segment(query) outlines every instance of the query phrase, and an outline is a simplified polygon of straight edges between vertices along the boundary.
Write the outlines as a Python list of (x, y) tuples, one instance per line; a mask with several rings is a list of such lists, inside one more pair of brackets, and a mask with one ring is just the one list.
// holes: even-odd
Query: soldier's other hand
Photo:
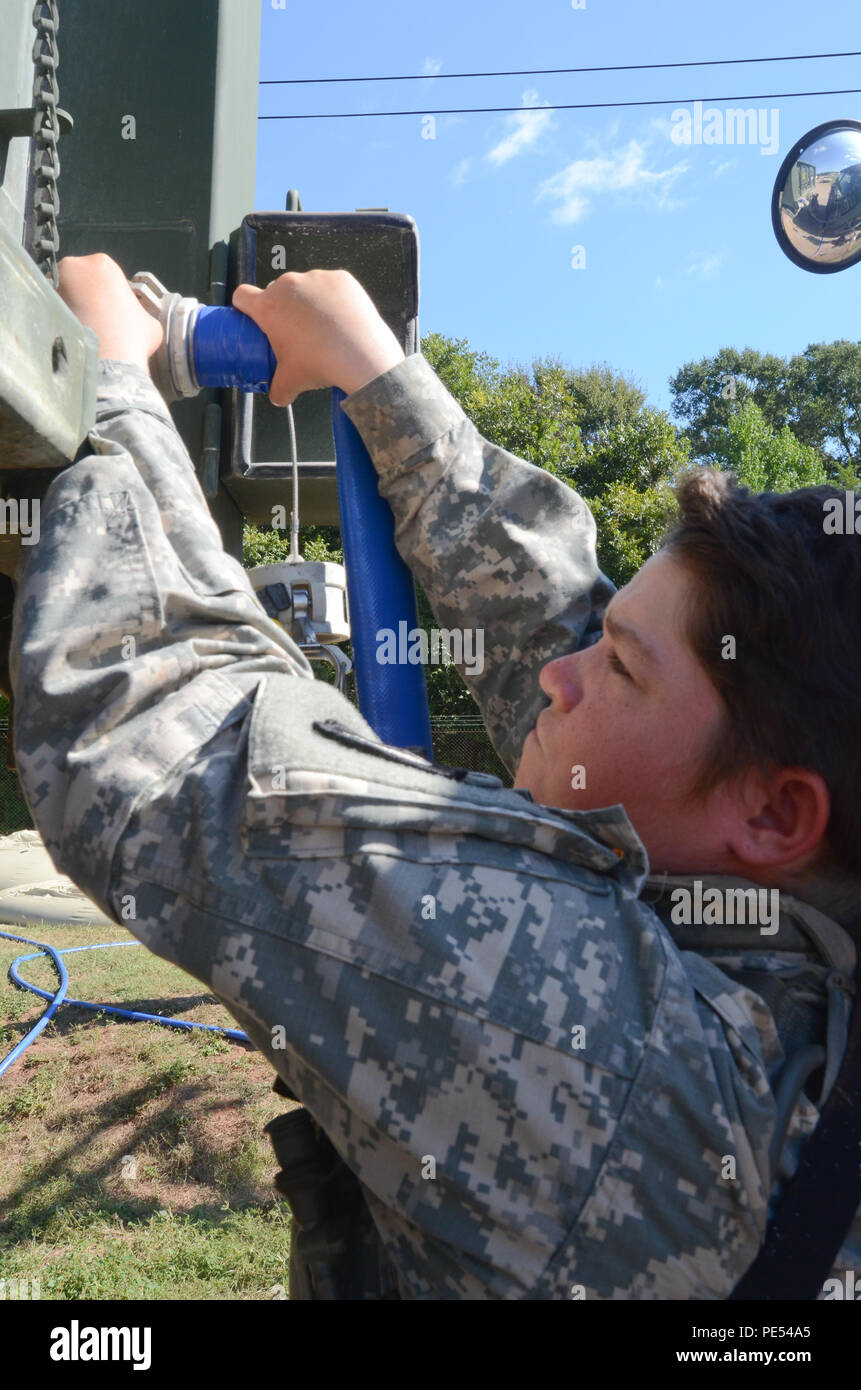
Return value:
[(83, 257), (65, 257), (59, 263), (59, 294), (82, 323), (95, 331), (98, 337), (100, 358), (135, 363), (148, 371), (150, 358), (162, 343), (163, 328), (141, 305), (131, 289), (122, 268), (104, 252)]
[(350, 394), (403, 360), (404, 352), (360, 284), (347, 270), (313, 270), (306, 272), (285, 272), (263, 290), (247, 284), (238, 286), (233, 296), (233, 306), (253, 319), (268, 337), (279, 365), (271, 385), (270, 398), (277, 407), (289, 404), (304, 390), (336, 386)]

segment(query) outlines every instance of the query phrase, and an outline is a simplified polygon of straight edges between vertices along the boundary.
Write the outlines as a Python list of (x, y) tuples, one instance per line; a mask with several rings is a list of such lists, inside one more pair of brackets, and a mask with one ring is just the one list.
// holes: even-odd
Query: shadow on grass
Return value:
[[(134, 1149), (137, 1155), (159, 1147), (174, 1128), (177, 1105), (186, 1109), (196, 1102), (207, 1115), (234, 1109), (244, 1104), (241, 1099), (203, 1103), (209, 1088), (201, 1083), (183, 1087), (176, 1095), (176, 1071), (169, 1066), (132, 1091), (119, 1098), (114, 1096), (89, 1111), (90, 1123), (86, 1135), (56, 1150), (53, 1157), (40, 1164), (37, 1172), (14, 1187), (0, 1206), (0, 1248), (14, 1240), (37, 1237), (62, 1209), (76, 1215), (118, 1216), (125, 1221), (145, 1220), (164, 1208), (164, 1199), (157, 1196), (138, 1200), (113, 1196), (108, 1186), (119, 1180), (123, 1159), (129, 1154), (128, 1140), (122, 1142), (98, 1165), (76, 1174), (99, 1135), (117, 1123), (118, 1099), (125, 1114), (135, 1113), (161, 1095), (164, 1100), (135, 1134)], [(229, 1221), (237, 1209), (260, 1206), (259, 1195), (230, 1193), (230, 1208), (207, 1201), (182, 1210), (183, 1217), (215, 1227)], [(186, 1180), (193, 1177), (197, 1182), (213, 1182), (212, 1174), (218, 1158), (202, 1136), (184, 1132), (182, 1139), (192, 1147)], [(48, 1201), (39, 1202), (38, 1191), (60, 1179), (67, 1188), (58, 1201), (55, 1192)]]
[[(138, 1085), (92, 1101), (82, 1118), (65, 1121), (66, 1107), (61, 1107), (59, 1124), (46, 1114), (45, 1125), (55, 1143), (36, 1169), (12, 1186), (0, 1207), (0, 1248), (20, 1239), (39, 1238), (61, 1210), (68, 1212), (73, 1221), (116, 1216), (125, 1222), (144, 1221), (165, 1207), (164, 1187), (177, 1188), (188, 1182), (216, 1189), (217, 1198), (182, 1209), (182, 1217), (215, 1228), (230, 1220), (233, 1211), (261, 1206), (260, 1182), (251, 1174), (249, 1153), (236, 1144), (221, 1150), (207, 1132), (207, 1121), (242, 1110), (246, 1097), (213, 1095), (213, 1081), (188, 1081), (196, 1059), (192, 1056), (156, 1063), (156, 1070)], [(168, 1168), (168, 1175), (142, 1181), (157, 1188), (153, 1195), (139, 1198), (114, 1191), (131, 1150), (140, 1163), (151, 1159)], [(136, 1119), (133, 1141), (123, 1137), (94, 1165), (92, 1151), (109, 1130)], [(61, 1037), (85, 1017), (94, 1025), (116, 1024), (115, 1018), (70, 1008), (54, 1031)], [(206, 995), (171, 1000), (171, 1007), (184, 1012), (211, 997)], [(74, 1138), (62, 1135), (67, 1122), (75, 1125)], [(245, 1140), (263, 1137), (249, 1126)], [(231, 1042), (230, 1046), (253, 1052), (251, 1045)], [(158, 1001), (140, 1000), (134, 1006), (144, 1008)], [(138, 1118), (146, 1107), (151, 1110), (146, 1119)], [(279, 1204), (271, 1189), (271, 1204)]]

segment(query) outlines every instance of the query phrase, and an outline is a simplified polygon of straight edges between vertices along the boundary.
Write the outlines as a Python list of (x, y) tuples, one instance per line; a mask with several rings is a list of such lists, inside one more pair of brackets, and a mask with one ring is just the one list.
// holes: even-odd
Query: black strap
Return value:
[[(329, 1139), (305, 1108), (301, 1106), (272, 1120), (265, 1127), (282, 1170), (275, 1176), (275, 1185), (289, 1203), (293, 1218), (289, 1273), (289, 1294), (291, 1301), (323, 1301), (346, 1300), (364, 1301), (397, 1300), (401, 1297), (397, 1276), (384, 1250), (358, 1178), (342, 1160)], [(272, 1089), (292, 1099), (296, 1099), (279, 1076)]]
[(856, 964), (856, 992), (845, 1055), (835, 1083), (823, 1107), (814, 1133), (803, 1145), (798, 1169), (783, 1189), (766, 1232), (766, 1239), (757, 1257), (730, 1296), (730, 1300), (816, 1300), (861, 1204), (861, 1007), (861, 949)]

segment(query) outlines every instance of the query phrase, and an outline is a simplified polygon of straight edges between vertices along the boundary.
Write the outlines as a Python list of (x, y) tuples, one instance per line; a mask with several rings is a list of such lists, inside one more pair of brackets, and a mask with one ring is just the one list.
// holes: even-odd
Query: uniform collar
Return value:
[[(830, 966), (851, 978), (856, 965), (856, 947), (849, 928), (861, 910), (861, 885), (857, 886), (854, 898), (847, 882), (823, 877), (798, 886), (793, 893), (780, 891), (779, 930), (772, 936), (760, 936), (758, 925), (680, 925), (670, 920), (672, 890), (680, 886), (692, 892), (695, 882), (701, 883), (703, 894), (709, 889), (759, 889), (762, 885), (734, 876), (703, 873), (680, 875), (652, 875), (647, 878), (641, 896), (659, 915), (678, 946), (684, 949), (771, 952), (795, 951), (810, 954), (811, 942), (817, 952)], [(836, 902), (842, 905), (845, 926), (822, 908)]]

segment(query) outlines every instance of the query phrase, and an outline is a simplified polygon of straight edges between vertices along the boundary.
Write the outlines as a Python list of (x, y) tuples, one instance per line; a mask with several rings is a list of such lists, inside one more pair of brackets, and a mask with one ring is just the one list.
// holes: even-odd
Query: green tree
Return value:
[(589, 503), (598, 524), (598, 547), (600, 565), (617, 586), (625, 583), (657, 548), (676, 507), (668, 484), (689, 463), (689, 448), (666, 413), (646, 407), (644, 394), (633, 381), (602, 364), (575, 371), (555, 358), (538, 359), (529, 371), (520, 366), (503, 372), (497, 360), (472, 350), (464, 340), (454, 340), (432, 334), (422, 342), (424, 355), (486, 439), (548, 470), (579, 491)]
[(739, 482), (754, 492), (768, 491), (785, 492), (804, 487), (820, 485), (827, 481), (825, 468), (820, 454), (815, 448), (801, 443), (787, 425), (776, 431), (768, 425), (763, 412), (753, 399), (748, 399), (732, 416), (724, 430), (716, 436), (714, 443), (715, 461), (722, 467), (732, 471)]
[(799, 443), (817, 449), (828, 479), (842, 486), (855, 486), (861, 459), (861, 343), (842, 341), (809, 345), (803, 352), (788, 359), (746, 348), (742, 351), (724, 347), (716, 355), (685, 364), (669, 382), (674, 396), (673, 413), (685, 422), (684, 433), (691, 445), (694, 457), (702, 461), (720, 463), (724, 433), (736, 411), (750, 400), (758, 407), (768, 428), (777, 434), (787, 426)]
[(642, 406), (636, 415), (593, 431), (591, 448), (586, 451), (573, 477), (567, 479), (590, 501), (600, 498), (610, 488), (620, 483), (642, 493), (673, 477), (689, 463), (689, 450), (665, 412)]
[(556, 358), (537, 360), (529, 372), (519, 366), (503, 371), (497, 360), (484, 353), (473, 351), (464, 339), (449, 339), (433, 333), (422, 340), (422, 353), (481, 434), (490, 442), (557, 475), (566, 477), (576, 471), (585, 454), (577, 419), (577, 408), (569, 389), (569, 373)]
[(629, 482), (615, 481), (598, 497), (591, 499), (589, 504), (596, 521), (598, 562), (602, 570), (619, 588), (627, 583), (650, 557), (660, 548), (663, 537), (677, 513), (677, 504), (669, 481), (665, 479), (642, 491)]
[(754, 400), (771, 426), (778, 428), (789, 420), (793, 410), (786, 380), (787, 361), (779, 356), (761, 353), (749, 347), (742, 350), (723, 348), (713, 356), (686, 363), (669, 382), (674, 399), (673, 414), (686, 422), (684, 433), (690, 444), (695, 459), (712, 462), (715, 457), (715, 446), (736, 410), (748, 399)]
[(798, 427), (793, 429), (801, 441), (811, 443), (822, 455), (829, 480), (851, 489), (861, 485), (861, 343), (843, 340), (830, 343), (812, 344), (801, 354), (792, 358), (789, 363), (788, 384), (790, 393), (796, 401)]
[(607, 431), (617, 426), (634, 424), (646, 402), (645, 394), (632, 380), (613, 371), (609, 364), (595, 364), (584, 370), (568, 370), (565, 374), (565, 385), (570, 400), (574, 408), (584, 443), (587, 447), (593, 447)]
[[(290, 530), (268, 527), (262, 528), (246, 522), (243, 533), (243, 565), (246, 569), (286, 560), (290, 553)], [(338, 527), (299, 526), (299, 548), (305, 560), (343, 562), (343, 550)]]

